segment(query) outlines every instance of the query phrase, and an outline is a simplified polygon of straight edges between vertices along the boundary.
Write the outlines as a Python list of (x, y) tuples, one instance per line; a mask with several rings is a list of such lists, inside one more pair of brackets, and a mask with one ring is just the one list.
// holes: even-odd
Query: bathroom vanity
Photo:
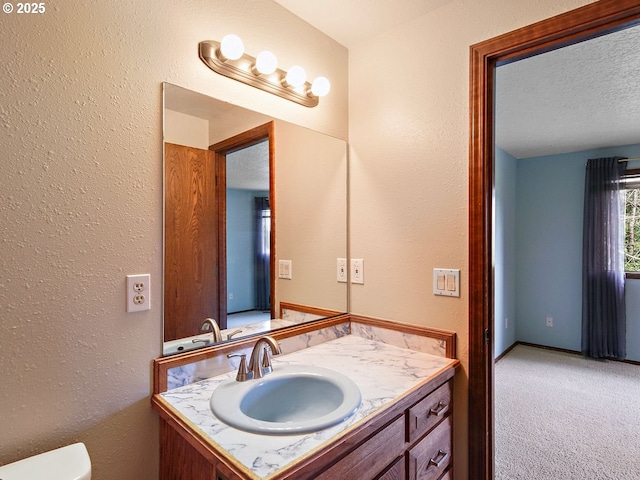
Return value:
[(256, 341), (255, 337), (186, 354), (155, 360), (153, 406), (160, 415), (160, 479), (244, 480), (249, 479), (452, 479), (452, 381), (458, 362), (455, 358), (455, 334), (448, 332), (354, 316), (349, 314), (272, 333), (284, 352), (272, 359), (274, 372), (287, 366), (312, 365), (336, 371), (352, 380), (359, 388), (363, 400), (357, 411), (341, 423), (317, 432), (292, 435), (266, 435), (246, 432), (231, 427), (217, 419), (210, 409), (209, 400), (218, 386), (235, 378), (239, 358), (227, 359), (227, 354), (248, 354)]

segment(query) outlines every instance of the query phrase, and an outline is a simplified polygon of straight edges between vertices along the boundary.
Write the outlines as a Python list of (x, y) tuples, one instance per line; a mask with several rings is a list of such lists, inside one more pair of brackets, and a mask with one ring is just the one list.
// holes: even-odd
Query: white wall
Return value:
[(345, 258), (347, 254), (347, 146), (344, 141), (284, 122), (275, 121), (276, 160), (275, 165), (276, 196), (275, 200), (277, 249), (277, 259), (292, 260), (292, 279), (276, 279), (276, 305), (285, 302), (314, 306), (342, 312), (347, 310), (347, 285), (336, 281), (337, 258)]
[[(586, 4), (587, 0), (504, 1), (500, 0), (454, 0), (434, 11), (349, 49), (349, 101), (351, 197), (350, 223), (351, 235), (351, 257), (365, 259), (365, 285), (352, 287), (352, 312), (453, 330), (458, 334), (458, 356), (463, 364), (455, 385), (455, 457), (456, 478), (466, 479), (467, 458), (468, 284), (468, 240), (469, 46), (481, 41)], [(461, 298), (435, 297), (432, 293), (432, 271), (434, 267), (461, 268)]]
[[(148, 402), (152, 384), (151, 360), (161, 354), (162, 190), (162, 81), (167, 81), (345, 139), (347, 135), (347, 50), (269, 0), (217, 0), (110, 2), (60, 0), (46, 3), (45, 15), (0, 14), (0, 59), (4, 69), (0, 81), (0, 233), (0, 373), (1, 464), (76, 441), (86, 442), (94, 466), (93, 479), (155, 479), (158, 475), (158, 421)], [(219, 38), (231, 31), (243, 37), (248, 51), (257, 53), (262, 47), (274, 50), (285, 64), (303, 63), (310, 75), (324, 74), (332, 79), (332, 93), (312, 110), (211, 73), (197, 57), (198, 41)], [(132, 314), (125, 313), (125, 274), (151, 273), (151, 311)]]

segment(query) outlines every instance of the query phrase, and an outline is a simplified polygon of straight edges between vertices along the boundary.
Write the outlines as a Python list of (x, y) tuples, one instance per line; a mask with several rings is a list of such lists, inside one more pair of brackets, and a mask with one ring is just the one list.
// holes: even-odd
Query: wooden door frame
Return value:
[(494, 76), (496, 66), (515, 61), (634, 25), (640, 24), (640, 2), (636, 0), (601, 0), (591, 4), (474, 45), (470, 47), (470, 100), (469, 237), (469, 399), (468, 409), (469, 427), (468, 433), (469, 478), (490, 480), (494, 477), (493, 396), (493, 315), (492, 210), (494, 163)]
[(275, 148), (274, 121), (266, 123), (212, 145), (208, 148), (215, 153), (216, 171), (216, 176), (218, 180), (218, 202), (219, 207), (218, 224), (218, 248), (220, 315), (221, 315), (220, 328), (223, 329), (227, 327), (227, 281), (226, 214), (226, 155), (251, 146), (265, 140), (269, 140), (269, 192), (271, 233), (270, 240), (270, 298), (271, 318), (276, 318), (276, 290), (275, 273), (276, 245), (275, 241), (276, 235), (275, 167)]

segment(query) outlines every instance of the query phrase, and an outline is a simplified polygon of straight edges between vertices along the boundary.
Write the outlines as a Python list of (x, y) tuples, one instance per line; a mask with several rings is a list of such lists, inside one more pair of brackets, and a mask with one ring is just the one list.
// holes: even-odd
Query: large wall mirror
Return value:
[(293, 124), (272, 118), (172, 84), (164, 83), (163, 135), (164, 147), (164, 293), (163, 311), (164, 355), (170, 355), (217, 343), (205, 319), (214, 319), (221, 331), (222, 342), (347, 312), (348, 285), (337, 278), (337, 258), (347, 258), (347, 142)]

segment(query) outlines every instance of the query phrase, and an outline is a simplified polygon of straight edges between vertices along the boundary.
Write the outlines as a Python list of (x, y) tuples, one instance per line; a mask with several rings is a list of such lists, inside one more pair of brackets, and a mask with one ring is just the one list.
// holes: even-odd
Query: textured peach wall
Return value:
[[(584, 0), (481, 0), (455, 0), (434, 11), (350, 49), (349, 60), (350, 199), (351, 257), (365, 259), (365, 285), (352, 287), (351, 312), (451, 330), (458, 334), (457, 349), (463, 367), (456, 379), (455, 460), (456, 478), (466, 479), (467, 455), (468, 284), (468, 223), (469, 49), (470, 45), (589, 3)], [(433, 295), (433, 268), (461, 268), (461, 298), (437, 297)]]
[[(96, 479), (157, 479), (157, 420), (148, 403), (151, 379), (150, 360), (161, 352), (161, 81), (167, 81), (342, 138), (351, 141), (351, 256), (365, 259), (365, 285), (353, 287), (352, 312), (449, 329), (459, 333), (458, 351), (464, 367), (456, 386), (456, 477), (466, 478), (467, 266), (468, 45), (585, 4), (588, 0), (455, 0), (433, 12), (356, 47), (349, 52), (269, 0), (253, 0), (101, 2), (62, 0), (47, 4), (47, 12), (40, 16), (0, 15), (0, 39), (3, 74), (0, 78), (0, 229), (1, 235), (0, 266), (0, 415), (3, 431), (0, 447), (0, 464), (78, 440), (88, 444)], [(201, 39), (218, 39), (232, 30), (242, 36), (250, 53), (264, 47), (276, 50), (285, 64), (304, 63), (308, 71), (331, 77), (332, 92), (316, 109), (306, 109), (213, 74), (197, 59), (196, 46)], [(134, 314), (124, 313), (124, 275), (144, 272), (152, 274), (152, 311)], [(462, 298), (432, 297), (431, 272), (434, 267), (462, 268)]]
[[(271, 1), (219, 0), (108, 2), (72, 0), (48, 1), (44, 15), (0, 14), (0, 57), (3, 72), (0, 78), (0, 417), (1, 421), (0, 465), (75, 441), (86, 442), (97, 480), (156, 479), (158, 460), (157, 415), (150, 409), (151, 360), (161, 354), (162, 190), (162, 81), (167, 81), (347, 139), (347, 50)], [(232, 30), (244, 38), (248, 52), (270, 47), (286, 64), (301, 62), (311, 75), (325, 74), (333, 80), (333, 92), (314, 109), (305, 108), (214, 74), (197, 57), (197, 43), (203, 39), (219, 39)], [(125, 313), (125, 274), (151, 273), (151, 312)]]

